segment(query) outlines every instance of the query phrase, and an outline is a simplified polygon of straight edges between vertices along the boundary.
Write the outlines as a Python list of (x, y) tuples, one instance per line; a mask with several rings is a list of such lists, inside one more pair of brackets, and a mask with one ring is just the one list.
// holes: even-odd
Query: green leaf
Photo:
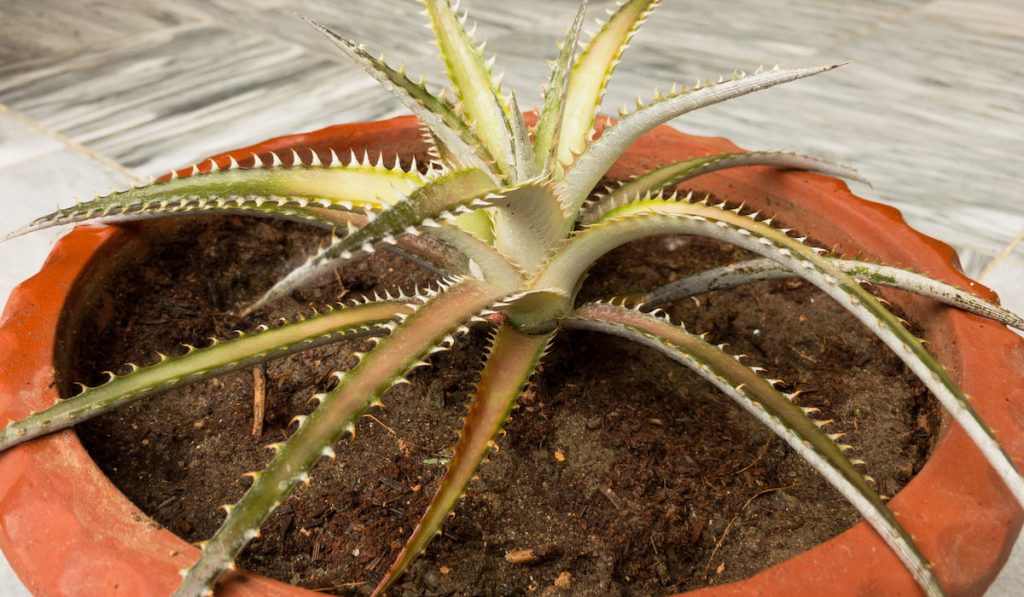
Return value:
[(464, 275), (483, 280), (512, 292), (523, 286), (524, 275), (521, 269), (514, 264), (491, 245), (455, 226), (443, 225), (438, 228), (431, 229), (430, 234), (450, 245), (466, 258), (467, 262)]
[(533, 178), (538, 171), (536, 168), (532, 142), (525, 121), (513, 91), (510, 95), (510, 115), (514, 160), (515, 182), (522, 182)]
[(568, 85), (563, 110), (564, 114), (559, 133), (557, 152), (558, 160), (565, 165), (573, 163), (575, 156), (583, 151), (589, 141), (596, 115), (599, 109), (609, 79), (622, 54), (639, 28), (661, 0), (628, 0), (617, 9), (603, 25), (600, 30), (589, 42), (576, 61)]
[(392, 168), (354, 157), (346, 164), (334, 152), (329, 163), (322, 165), (316, 153), (310, 152), (310, 165), (304, 165), (297, 152), (292, 154), (290, 166), (285, 166), (278, 155), (272, 153), (245, 159), (252, 165), (243, 169), (233, 157), (228, 168), (221, 170), (213, 159), (205, 163), (203, 173), (198, 165), (192, 168), (193, 175), (180, 176), (175, 172), (168, 180), (109, 194), (49, 214), (10, 234), (8, 238), (55, 226), (81, 222), (112, 222), (177, 215), (218, 212), (239, 213), (304, 221), (323, 226), (337, 225), (337, 218), (317, 208), (351, 211), (383, 209), (425, 183), (424, 177), (413, 168), (405, 172), (396, 161)]
[(228, 509), (228, 516), (216, 533), (204, 546), (200, 558), (187, 572), (175, 597), (194, 597), (211, 589), (218, 576), (229, 567), (248, 541), (259, 535), (259, 527), (299, 482), (309, 481), (308, 471), (321, 456), (333, 456), (333, 446), (345, 432), (355, 434), (355, 422), (410, 370), (425, 363), (421, 360), (440, 349), (450, 348), (454, 340), (453, 333), (466, 329), (463, 324), (503, 294), (493, 287), (476, 281), (461, 281), (436, 294), (421, 305), (409, 305), (416, 309), (404, 319), (348, 372), (334, 374), (339, 383), (331, 391), (317, 396), (320, 404), (310, 416), (299, 418), (298, 428), (287, 441), (273, 445), (275, 456), (264, 471), (253, 474), (253, 483), (238, 503)]
[(803, 410), (774, 388), (773, 383), (734, 357), (670, 322), (648, 314), (607, 304), (591, 303), (581, 307), (561, 324), (569, 327), (597, 330), (621, 336), (654, 348), (686, 366), (722, 391), (769, 428), (810, 464), (858, 510), (904, 563), (927, 595), (944, 595), (943, 591), (929, 564), (866, 478), (843, 453), (843, 449), (810, 418)]
[(380, 595), (402, 574), (440, 530), (442, 525), (491, 449), (496, 447), (494, 441), (547, 348), (554, 332), (538, 335), (525, 335), (506, 325), (495, 332), (464, 426), (445, 475), (437, 491), (406, 544), (373, 594)]
[(636, 111), (623, 115), (619, 121), (605, 128), (600, 137), (587, 146), (583, 153), (572, 165), (559, 185), (559, 194), (567, 203), (567, 211), (574, 217), (593, 188), (619, 157), (644, 134), (672, 119), (695, 110), (778, 85), (823, 73), (843, 65), (834, 64), (829, 66), (795, 69), (776, 69), (747, 75), (740, 72), (733, 80), (703, 84), (693, 89), (674, 90), (667, 95), (657, 94), (653, 101), (646, 105), (640, 105)]
[(216, 341), (204, 348), (189, 347), (185, 354), (175, 357), (162, 356), (158, 363), (144, 367), (132, 366), (132, 371), (123, 375), (109, 374), (110, 380), (100, 386), (84, 387), (81, 393), (69, 399), (59, 400), (51, 407), (10, 424), (0, 432), (0, 451), (40, 436), (69, 427), (139, 399), (191, 384), (202, 380), (342, 339), (381, 330), (378, 326), (412, 310), (404, 305), (407, 300), (390, 299), (343, 307), (249, 335), (239, 333), (239, 338), (226, 341)]
[(914, 336), (882, 303), (855, 280), (801, 241), (735, 210), (728, 211), (719, 206), (653, 198), (634, 202), (612, 211), (569, 241), (530, 283), (533, 288), (573, 288), (590, 265), (604, 253), (629, 241), (661, 234), (690, 234), (722, 240), (771, 259), (815, 285), (857, 318), (898, 356), (935, 396), (977, 446), (1020, 504), (1024, 507), (1024, 483), (1012, 459), (996, 441), (992, 432), (974, 410), (964, 393), (951, 378), (945, 369), (925, 348), (921, 340)]
[(563, 123), (569, 79), (572, 71), (583, 20), (588, 2), (584, 0), (580, 4), (576, 16), (559, 49), (559, 56), (553, 65), (550, 79), (544, 91), (544, 104), (535, 130), (534, 149), (537, 171), (547, 173), (553, 169), (558, 148), (557, 140)]
[(582, 211), (578, 219), (580, 224), (589, 224), (599, 219), (603, 213), (648, 194), (654, 194), (673, 187), (687, 180), (712, 172), (730, 168), (750, 166), (773, 166), (778, 168), (806, 170), (868, 183), (855, 169), (822, 158), (784, 151), (754, 151), (696, 157), (666, 165), (641, 174), (610, 189)]
[(448, 74), (460, 102), (462, 112), (471, 128), (494, 159), (497, 170), (508, 175), (513, 167), (513, 148), (509, 118), (510, 110), (504, 100), (499, 86), (491, 72), (491, 66), (483, 60), (482, 47), (476, 47), (463, 26), (466, 16), (458, 17), (447, 0), (423, 0)]
[(495, 248), (514, 262), (528, 275), (537, 270), (549, 254), (554, 245), (563, 240), (562, 223), (564, 219), (563, 211), (550, 183), (526, 183), (506, 193), (501, 205), (492, 212)]
[[(1012, 312), (944, 282), (905, 269), (856, 260), (829, 258), (832, 265), (852, 277), (862, 282), (899, 289), (933, 299), (948, 305), (1024, 331), (1024, 319)], [(662, 286), (635, 298), (646, 307), (654, 307), (708, 291), (724, 289), (762, 281), (794, 278), (800, 275), (769, 259), (754, 259), (706, 270)]]
[(269, 302), (287, 294), (319, 275), (357, 256), (374, 252), (376, 243), (396, 244), (396, 236), (403, 233), (416, 234), (423, 228), (440, 228), (441, 222), (453, 222), (459, 214), (483, 207), (494, 205), (495, 201), (502, 198), (487, 172), (477, 169), (453, 171), (434, 178), (419, 188), (410, 196), (396, 203), (388, 209), (377, 213), (365, 226), (350, 231), (345, 237), (335, 239), (330, 246), (322, 250), (278, 282), (243, 313), (249, 313)]
[(303, 19), (331, 40), (344, 54), (361, 67), (416, 115), (427, 127), (439, 143), (446, 158), (455, 161), (453, 165), (466, 168), (475, 167), (487, 170), (493, 158), (461, 116), (442, 99), (430, 93), (422, 82), (413, 82), (404, 73), (389, 66), (381, 59), (376, 59), (354, 42), (311, 20)]

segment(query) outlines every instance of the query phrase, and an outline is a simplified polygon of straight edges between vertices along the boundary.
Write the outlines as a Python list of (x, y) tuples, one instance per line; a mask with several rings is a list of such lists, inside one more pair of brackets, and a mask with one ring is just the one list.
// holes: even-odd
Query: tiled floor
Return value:
[[(1019, 190), (1024, 163), (1024, 6), (1016, 0), (794, 0), (762, 1), (666, 0), (626, 55), (605, 101), (609, 111), (658, 86), (777, 62), (794, 67), (848, 58), (856, 61), (837, 72), (693, 114), (674, 124), (687, 131), (727, 136), (750, 148), (794, 148), (837, 158), (857, 166), (876, 186), (854, 188), (862, 195), (900, 207), (914, 226), (957, 247), (967, 270), (998, 290), (1007, 305), (1024, 312), (1024, 203)], [(440, 72), (414, 0), (132, 0), (5, 0), (0, 6), (0, 204), (4, 217), (0, 233), (60, 204), (163, 171), (212, 152), (272, 136), (338, 122), (382, 118), (403, 111), (291, 13), (303, 13), (363, 41), (439, 84)], [(545, 61), (575, 10), (575, 0), (462, 0), (479, 21), (479, 30), (525, 106), (539, 102), (538, 83), (547, 77)], [(57, 235), (44, 232), (0, 247), (0, 303), (15, 284), (35, 271)], [(989, 595), (1011, 595), (1024, 579), (1024, 557), (1016, 558)], [(0, 595), (21, 595), (16, 579), (0, 573)], [(592, 0), (591, 14), (600, 15), (612, 0)]]

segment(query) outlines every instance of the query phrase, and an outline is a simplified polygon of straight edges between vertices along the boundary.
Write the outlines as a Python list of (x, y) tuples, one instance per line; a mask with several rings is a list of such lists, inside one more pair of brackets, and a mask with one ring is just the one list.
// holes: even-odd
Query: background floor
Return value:
[[(665, 0), (624, 57), (604, 103), (608, 112), (658, 87), (765, 65), (801, 66), (848, 59), (856, 61), (841, 70), (685, 116), (673, 125), (688, 132), (726, 136), (748, 148), (790, 148), (835, 158), (856, 166), (875, 186), (852, 185), (860, 195), (899, 207), (913, 226), (958, 248), (966, 271), (998, 291), (1008, 306), (1024, 312), (1024, 204), (1020, 189), (1024, 162), (1024, 4), (1016, 0), (738, 0)], [(211, 153), (278, 135), (341, 122), (384, 118), (402, 113), (401, 107), (293, 15), (305, 14), (378, 50), (388, 48), (388, 58), (440, 85), (441, 73), (415, 0), (2, 0), (0, 14), (0, 234), (68, 202), (160, 174)], [(462, 0), (479, 24), (477, 39), (486, 39), (524, 107), (540, 103), (538, 83), (547, 79), (546, 62), (575, 11), (576, 0)], [(0, 246), (0, 304), (16, 283), (35, 272), (61, 231), (47, 231)], [(1017, 554), (989, 595), (1016, 595), (1024, 578), (1024, 554)], [(6, 567), (0, 572), (0, 595), (24, 595), (24, 590)], [(601, 16), (612, 0), (591, 0), (590, 15)]]

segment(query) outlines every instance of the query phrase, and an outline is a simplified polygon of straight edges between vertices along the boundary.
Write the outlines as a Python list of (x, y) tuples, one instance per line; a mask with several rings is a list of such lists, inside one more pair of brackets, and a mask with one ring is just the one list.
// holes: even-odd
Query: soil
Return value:
[[(398, 595), (656, 595), (738, 580), (831, 538), (860, 520), (855, 511), (790, 450), (754, 420), (691, 373), (649, 349), (596, 333), (564, 332), (559, 337), (489, 462), (444, 530), (391, 593)], [(320, 460), (310, 487), (301, 487), (272, 516), (238, 561), (241, 567), (301, 586), (341, 594), (367, 594), (389, 566), (442, 477), (480, 364), (486, 333), (475, 331), (384, 397), (388, 408), (362, 418), (355, 441), (340, 442), (337, 461)], [(382, 250), (245, 322), (231, 312), (256, 296), (324, 238), (302, 225), (226, 217), (182, 219), (180, 225), (149, 233), (153, 247), (120, 270), (90, 306), (81, 328), (66, 347), (72, 357), (60, 376), (69, 394), (72, 381), (99, 383), (103, 369), (124, 371), (128, 362), (150, 363), (158, 351), (178, 355), (181, 343), (220, 336), (378, 289), (430, 284), (431, 275)], [(823, 294), (799, 281), (778, 281), (701, 295), (670, 308), (673, 317), (760, 366), (804, 392), (799, 403), (820, 408), (864, 460), (883, 494), (893, 495), (923, 466), (941, 422), (934, 401), (899, 361)], [(238, 500), (248, 483), (239, 477), (268, 463), (267, 443), (286, 439), (290, 417), (308, 411), (307, 398), (328, 386), (330, 372), (353, 365), (350, 352), (369, 348), (365, 340), (349, 340), (266, 364), (267, 409), (261, 438), (252, 437), (253, 371), (241, 371), (146, 400), (79, 426), (79, 437), (107, 475), (136, 505), (189, 542), (209, 538), (223, 519), (218, 505)], [(605, 258), (593, 271), (582, 293), (587, 298), (640, 290), (694, 271), (743, 258), (743, 252), (708, 241), (684, 237), (659, 237), (623, 247)]]

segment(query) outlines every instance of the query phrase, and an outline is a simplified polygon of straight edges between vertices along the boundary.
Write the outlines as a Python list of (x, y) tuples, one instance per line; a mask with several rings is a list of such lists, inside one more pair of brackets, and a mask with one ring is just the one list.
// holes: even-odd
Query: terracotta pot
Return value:
[[(29, 589), (37, 595), (167, 595), (179, 581), (178, 571), (199, 556), (196, 549), (162, 528), (131, 504), (100, 472), (70, 430), (16, 448), (0, 457), (0, 546)], [(1022, 512), (959, 427), (948, 425), (926, 467), (890, 504), (934, 566), (944, 586), (953, 594), (981, 594), (1004, 563), (1022, 523)], [(785, 225), (808, 234), (843, 253), (907, 267), (994, 299), (996, 295), (960, 274), (955, 253), (948, 247), (909, 228), (896, 210), (856, 198), (841, 181), (818, 175), (753, 167), (710, 174), (694, 180), (692, 186), (724, 198), (741, 199)], [(54, 379), (60, 361), (59, 338), (73, 331), (75, 307), (137, 236), (130, 228), (82, 226), (57, 244), (41, 272), (13, 291), (0, 326), (0, 421), (20, 418), (51, 403), (56, 395)], [(1024, 342), (1002, 326), (894, 290), (888, 293), (923, 329), (932, 350), (974, 399), (974, 406), (998, 434), (1005, 448), (1020, 460), (1024, 452)], [(861, 523), (832, 540), (743, 581), (700, 591), (705, 595), (759, 594), (910, 595), (919, 593), (910, 575), (873, 530)], [(310, 133), (283, 137), (230, 153), (241, 161), (255, 152), (293, 148), (318, 150), (325, 160), (330, 149), (407, 154), (424, 152), (415, 120), (407, 117), (384, 122), (337, 126)], [(725, 139), (687, 136), (664, 126), (642, 139), (610, 172), (617, 178), (683, 157), (737, 150)], [(222, 583), (224, 595), (313, 595), (255, 575), (239, 573), (236, 581)], [(227, 164), (227, 153), (217, 160)]]

